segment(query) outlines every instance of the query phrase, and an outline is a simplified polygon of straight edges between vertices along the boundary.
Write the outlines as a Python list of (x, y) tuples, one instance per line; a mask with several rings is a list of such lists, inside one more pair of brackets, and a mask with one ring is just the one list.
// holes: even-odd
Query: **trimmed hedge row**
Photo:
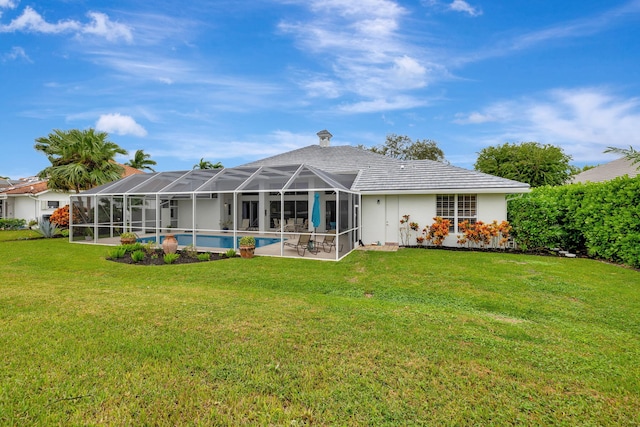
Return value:
[(633, 178), (623, 177), (601, 183), (574, 184), (554, 187), (541, 187), (533, 189), (531, 193), (508, 201), (509, 221), (513, 228), (512, 234), (516, 242), (525, 249), (543, 249), (557, 247), (573, 251), (584, 252), (591, 256), (640, 268), (640, 176)]

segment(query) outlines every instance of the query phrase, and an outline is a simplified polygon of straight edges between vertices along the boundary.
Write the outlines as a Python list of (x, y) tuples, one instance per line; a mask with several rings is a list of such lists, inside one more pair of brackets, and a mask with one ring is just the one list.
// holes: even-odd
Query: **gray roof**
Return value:
[(625, 158), (621, 158), (608, 163), (607, 163), (577, 174), (571, 181), (575, 183), (596, 182), (608, 181), (621, 176), (627, 175), (630, 177), (634, 177), (638, 175), (638, 168), (640, 164), (633, 165), (631, 161)]
[(331, 173), (359, 173), (350, 189), (365, 192), (431, 192), (447, 190), (505, 193), (516, 193), (529, 191), (528, 184), (502, 178), (430, 160), (399, 160), (363, 149), (351, 146), (328, 146), (313, 145), (246, 164), (245, 166), (270, 166), (294, 164), (306, 164)]

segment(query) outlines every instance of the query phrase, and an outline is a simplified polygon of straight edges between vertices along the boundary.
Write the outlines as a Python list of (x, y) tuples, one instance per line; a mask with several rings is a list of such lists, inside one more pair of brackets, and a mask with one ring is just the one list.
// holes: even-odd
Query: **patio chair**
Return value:
[(322, 242), (318, 242), (318, 245), (321, 245), (324, 251), (328, 253), (331, 252), (331, 248), (336, 247), (335, 238), (336, 240), (335, 230), (331, 230), (329, 235), (325, 235)]
[(241, 225), (237, 230), (248, 231), (250, 227), (250, 220), (248, 219), (243, 219)]
[(297, 242), (284, 242), (284, 245), (290, 247), (295, 248), (300, 256), (304, 256), (306, 251), (308, 250), (313, 253), (317, 253), (317, 247), (314, 246), (311, 240), (311, 233), (303, 233), (302, 235), (301, 233)]

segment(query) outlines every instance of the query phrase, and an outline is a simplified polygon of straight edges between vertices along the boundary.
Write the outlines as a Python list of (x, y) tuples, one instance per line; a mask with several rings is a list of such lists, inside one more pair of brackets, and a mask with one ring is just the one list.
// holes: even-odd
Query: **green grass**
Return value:
[(127, 265), (105, 261), (105, 247), (67, 243), (64, 239), (0, 242), (0, 425), (515, 425), (640, 425), (640, 272), (591, 260), (513, 255), (401, 249), (398, 253), (355, 252), (340, 263), (259, 257), (182, 265), (147, 266)]

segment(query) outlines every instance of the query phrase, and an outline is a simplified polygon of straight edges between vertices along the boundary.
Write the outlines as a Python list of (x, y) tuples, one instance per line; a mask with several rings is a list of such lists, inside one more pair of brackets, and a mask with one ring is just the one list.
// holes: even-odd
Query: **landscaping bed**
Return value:
[[(148, 265), (166, 265), (166, 264), (162, 250), (158, 250), (151, 254), (146, 254), (142, 260), (136, 262), (132, 257), (132, 253), (128, 252), (120, 258), (112, 258), (108, 257), (108, 260), (115, 262), (127, 264)], [(178, 250), (176, 253), (180, 256), (170, 263), (173, 264), (185, 264), (205, 262), (227, 259), (228, 257), (225, 255), (217, 253), (209, 253), (209, 259), (201, 259), (194, 256), (187, 252)]]

